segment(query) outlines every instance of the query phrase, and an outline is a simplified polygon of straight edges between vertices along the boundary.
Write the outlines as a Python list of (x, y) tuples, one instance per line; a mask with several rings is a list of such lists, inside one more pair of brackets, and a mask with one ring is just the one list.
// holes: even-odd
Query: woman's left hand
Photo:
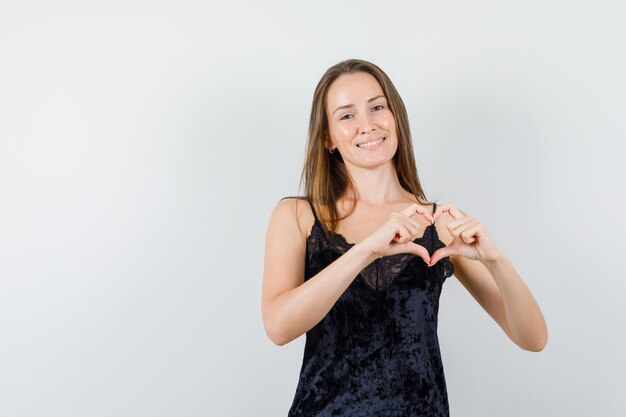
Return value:
[(431, 257), (430, 267), (435, 264), (442, 258), (453, 255), (458, 255), (469, 259), (483, 261), (495, 260), (501, 257), (502, 253), (489, 233), (486, 228), (479, 220), (467, 215), (459, 209), (454, 207), (450, 204), (438, 206), (433, 216), (435, 220), (444, 212), (448, 212), (454, 220), (450, 221), (446, 226), (449, 232), (453, 237), (453, 241), (447, 246), (436, 250)]

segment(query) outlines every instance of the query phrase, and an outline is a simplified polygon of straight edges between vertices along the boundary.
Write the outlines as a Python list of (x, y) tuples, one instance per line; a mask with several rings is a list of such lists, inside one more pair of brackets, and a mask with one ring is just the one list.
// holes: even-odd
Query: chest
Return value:
[[(375, 232), (389, 221), (391, 217), (391, 213), (384, 215), (370, 215), (368, 218), (366, 215), (358, 216), (351, 216), (339, 222), (337, 233), (343, 237), (345, 241), (353, 244), (364, 240)], [(412, 233), (415, 237), (423, 235), (428, 225), (421, 216), (415, 215), (408, 218), (407, 223), (400, 223), (402, 227), (407, 227), (409, 233)]]
[(363, 215), (355, 216), (353, 215), (348, 218), (341, 220), (338, 226), (337, 233), (344, 237), (347, 242), (354, 243), (363, 241), (377, 230), (389, 220), (389, 215), (380, 216), (382, 215), (371, 216)]
[[(389, 222), (394, 212), (400, 213), (414, 202), (407, 200), (394, 202), (383, 207), (372, 207), (361, 203), (354, 206), (344, 201), (338, 203), (337, 208), (340, 219), (336, 232), (347, 242), (353, 244), (364, 240), (385, 224)], [(422, 236), (426, 228), (430, 224), (421, 214), (414, 213), (403, 222), (405, 226), (409, 228), (409, 232), (417, 236)]]

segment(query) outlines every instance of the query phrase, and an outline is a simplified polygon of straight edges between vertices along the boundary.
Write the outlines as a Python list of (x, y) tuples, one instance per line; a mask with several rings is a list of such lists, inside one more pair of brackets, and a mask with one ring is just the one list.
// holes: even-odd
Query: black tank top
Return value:
[[(288, 417), (410, 417), (425, 416), (432, 417), (449, 416), (446, 386), (437, 333), (439, 299), (443, 283), (453, 272), (453, 266), (448, 256), (429, 268), (419, 256), (411, 254), (398, 254), (378, 259), (366, 267), (354, 280), (320, 322), (307, 332), (303, 360), (294, 399), (288, 413)], [(305, 281), (314, 276), (353, 246), (340, 234), (331, 234), (328, 240), (311, 203), (315, 221), (306, 243)], [(413, 240), (427, 249), (431, 255), (445, 244), (439, 240), (435, 225), (428, 225), (422, 237)]]

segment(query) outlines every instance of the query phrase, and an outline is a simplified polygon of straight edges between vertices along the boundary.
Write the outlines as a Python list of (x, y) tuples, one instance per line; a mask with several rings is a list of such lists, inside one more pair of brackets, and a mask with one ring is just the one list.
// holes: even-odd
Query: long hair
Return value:
[[(356, 59), (349, 59), (330, 67), (322, 77), (314, 91), (308, 131), (308, 142), (304, 164), (300, 180), (300, 185), (304, 184), (305, 198), (311, 202), (326, 233), (331, 232), (336, 233), (339, 222), (350, 215), (355, 207), (358, 193), (341, 156), (338, 151), (330, 154), (324, 145), (324, 139), (329, 137), (329, 126), (326, 110), (328, 90), (333, 82), (341, 75), (362, 72), (370, 74), (379, 82), (395, 120), (398, 137), (398, 148), (393, 160), (401, 187), (413, 194), (418, 202), (425, 205), (429, 204), (420, 183), (416, 167), (408, 118), (405, 106), (398, 92), (388, 76), (377, 66), (367, 61)], [(348, 192), (352, 194), (355, 203), (344, 217), (339, 218), (336, 201)]]

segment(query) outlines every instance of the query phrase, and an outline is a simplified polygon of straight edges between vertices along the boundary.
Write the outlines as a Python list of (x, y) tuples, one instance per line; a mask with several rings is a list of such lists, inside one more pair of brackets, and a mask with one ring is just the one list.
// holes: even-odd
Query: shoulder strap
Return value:
[(317, 216), (316, 212), (314, 208), (314, 206), (310, 198), (307, 198), (307, 202), (308, 201), (312, 211), (313, 215), (316, 220), (318, 219)]
[(317, 221), (317, 215), (311, 200), (309, 197), (295, 196), (288, 196), (280, 199), (280, 201), (289, 198), (301, 199), (300, 200), (304, 199), (308, 201), (312, 211), (314, 217)]

